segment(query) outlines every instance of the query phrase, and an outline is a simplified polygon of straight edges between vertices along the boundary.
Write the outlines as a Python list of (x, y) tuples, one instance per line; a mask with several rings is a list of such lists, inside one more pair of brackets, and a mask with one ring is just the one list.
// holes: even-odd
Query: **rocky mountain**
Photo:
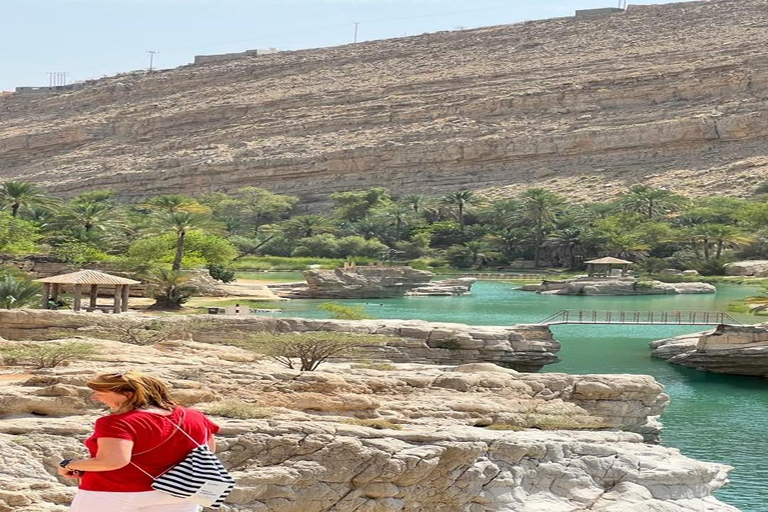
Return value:
[(633, 6), (625, 12), (597, 18), (572, 17), (418, 36), (329, 48), (253, 56), (150, 73), (132, 73), (99, 80), (77, 91), (56, 96), (12, 95), (0, 99), (0, 179), (30, 179), (65, 196), (95, 188), (113, 188), (132, 198), (158, 193), (232, 190), (244, 186), (258, 186), (321, 203), (334, 191), (385, 186), (398, 193), (418, 192), (440, 194), (467, 186), (494, 196), (513, 195), (526, 186), (541, 185), (580, 198), (607, 198), (640, 181), (695, 195), (727, 194), (748, 195), (768, 177), (768, 11), (765, 0), (720, 0), (652, 6)]

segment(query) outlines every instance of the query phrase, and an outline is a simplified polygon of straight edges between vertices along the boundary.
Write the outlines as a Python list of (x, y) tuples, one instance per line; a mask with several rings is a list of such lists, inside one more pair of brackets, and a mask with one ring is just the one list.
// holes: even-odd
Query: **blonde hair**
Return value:
[(169, 385), (163, 380), (135, 371), (127, 371), (118, 373), (100, 374), (89, 381), (86, 386), (95, 391), (110, 391), (124, 395), (128, 398), (114, 413), (118, 414), (141, 408), (154, 406), (171, 412), (178, 405), (171, 399)]

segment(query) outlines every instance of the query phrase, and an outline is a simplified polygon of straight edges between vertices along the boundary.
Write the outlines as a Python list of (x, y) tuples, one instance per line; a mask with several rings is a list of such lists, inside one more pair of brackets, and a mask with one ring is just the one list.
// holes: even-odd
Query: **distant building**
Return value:
[(16, 87), (14, 92), (24, 95), (43, 95), (63, 93), (82, 89), (86, 86), (86, 82), (76, 82), (71, 84), (56, 86), (34, 87)]
[(610, 15), (624, 12), (624, 9), (620, 8), (600, 8), (596, 9), (577, 10), (575, 14), (576, 18), (591, 18), (602, 17)]
[(279, 50), (275, 48), (270, 48), (268, 49), (262, 49), (246, 50), (245, 52), (207, 55), (199, 55), (194, 57), (194, 64), (199, 64), (224, 61), (250, 56), (265, 55), (279, 53)]

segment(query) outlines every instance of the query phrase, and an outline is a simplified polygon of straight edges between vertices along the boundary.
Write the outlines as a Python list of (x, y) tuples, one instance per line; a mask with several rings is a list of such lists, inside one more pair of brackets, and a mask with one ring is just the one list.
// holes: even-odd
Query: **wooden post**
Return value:
[(53, 283), (51, 289), (51, 299), (55, 302), (59, 301), (58, 300), (59, 295), (60, 291), (60, 284), (58, 283)]
[(81, 305), (82, 285), (80, 284), (75, 284), (74, 289), (74, 300), (73, 311), (81, 311)]
[(127, 312), (128, 310), (128, 306), (130, 290), (130, 285), (124, 285), (123, 288), (122, 292), (122, 296), (121, 311), (123, 312)]
[(43, 309), (49, 309), (48, 302), (50, 295), (50, 290), (51, 286), (50, 283), (44, 283), (43, 289), (42, 300), (42, 304), (41, 304)]
[(113, 313), (120, 313), (121, 309), (122, 287), (122, 285), (115, 285), (114, 294), (114, 302)]
[(96, 284), (92, 284), (90, 290), (90, 300), (89, 304), (90, 308), (95, 308), (97, 304), (98, 290), (98, 285)]

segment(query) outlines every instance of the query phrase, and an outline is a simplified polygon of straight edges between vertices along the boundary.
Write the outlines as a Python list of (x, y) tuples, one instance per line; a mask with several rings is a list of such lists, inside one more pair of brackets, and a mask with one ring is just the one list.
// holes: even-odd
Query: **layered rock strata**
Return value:
[(521, 371), (534, 372), (540, 370), (544, 365), (559, 362), (557, 355), (561, 344), (554, 339), (548, 327), (535, 325), (520, 325), (507, 327), (425, 322), (417, 320), (366, 320), (356, 321), (270, 317), (188, 316), (161, 319), (137, 314), (123, 315), (118, 318), (97, 313), (76, 313), (67, 311), (17, 310), (0, 310), (0, 335), (12, 339), (49, 339), (60, 335), (64, 329), (71, 333), (83, 328), (87, 334), (89, 328), (111, 322), (134, 322), (138, 324), (154, 322), (168, 322), (181, 326), (197, 339), (216, 342), (238, 339), (249, 333), (262, 331), (277, 332), (343, 332), (382, 335), (382, 343), (362, 347), (360, 357), (382, 359), (397, 362), (413, 362), (447, 364), (459, 364), (486, 361)]
[(514, 195), (535, 183), (585, 200), (614, 197), (632, 184), (643, 183), (693, 195), (750, 195), (768, 175), (766, 99), (768, 95), (768, 13), (763, 0), (718, 0), (641, 7), (598, 19), (562, 18), (238, 59), (148, 73), (130, 73), (99, 80), (84, 89), (55, 97), (35, 98), (12, 95), (0, 98), (0, 178), (32, 181), (67, 197), (91, 189), (114, 189), (132, 199), (162, 193), (196, 193), (258, 186), (328, 206), (330, 193), (383, 185), (399, 195), (425, 190), (437, 195), (465, 188), (483, 190), (493, 197)]
[(768, 377), (768, 326), (740, 326), (720, 325), (713, 330), (705, 332), (690, 334), (651, 342), (652, 356), (680, 365), (707, 372)]
[(285, 286), (278, 285), (275, 289), (280, 296), (288, 298), (367, 299), (401, 297), (411, 290), (428, 285), (434, 274), (430, 272), (419, 270), (406, 266), (353, 266), (329, 270), (308, 270), (303, 272), (306, 282), (306, 286), (291, 286), (286, 290)]
[(60, 457), (81, 457), (86, 453), (80, 442), (89, 435), (98, 410), (85, 398), (91, 392), (83, 385), (94, 372), (140, 369), (169, 379), (179, 402), (252, 420), (212, 416), (223, 427), (217, 442), (220, 457), (239, 483), (222, 512), (318, 512), (343, 511), (414, 512), (426, 510), (438, 512), (522, 512), (594, 510), (608, 512), (657, 509), (671, 512), (736, 511), (711, 495), (727, 482), (728, 466), (694, 461), (669, 448), (644, 443), (641, 435), (627, 431), (657, 430), (656, 418), (669, 400), (651, 377), (632, 375), (519, 374), (487, 363), (453, 368), (409, 365), (388, 370), (355, 369), (345, 365), (326, 365), (327, 370), (304, 373), (278, 368), (239, 348), (180, 340), (143, 348), (105, 340), (93, 340), (102, 350), (90, 361), (78, 361), (62, 369), (10, 373), (5, 369), (0, 380), (0, 490), (0, 510), (19, 512), (64, 512), (74, 489), (54, 473)]
[(406, 296), (464, 296), (471, 295), (471, 287), (477, 280), (476, 278), (468, 277), (461, 278), (447, 279), (432, 282), (427, 285), (414, 288), (406, 292)]
[(690, 283), (665, 283), (653, 280), (639, 280), (635, 278), (598, 278), (586, 277), (569, 280), (545, 281), (539, 285), (524, 285), (521, 289), (525, 291), (533, 291), (543, 294), (570, 295), (605, 295), (609, 296), (642, 295), (685, 294), (716, 293), (716, 288), (712, 284), (698, 282)]

